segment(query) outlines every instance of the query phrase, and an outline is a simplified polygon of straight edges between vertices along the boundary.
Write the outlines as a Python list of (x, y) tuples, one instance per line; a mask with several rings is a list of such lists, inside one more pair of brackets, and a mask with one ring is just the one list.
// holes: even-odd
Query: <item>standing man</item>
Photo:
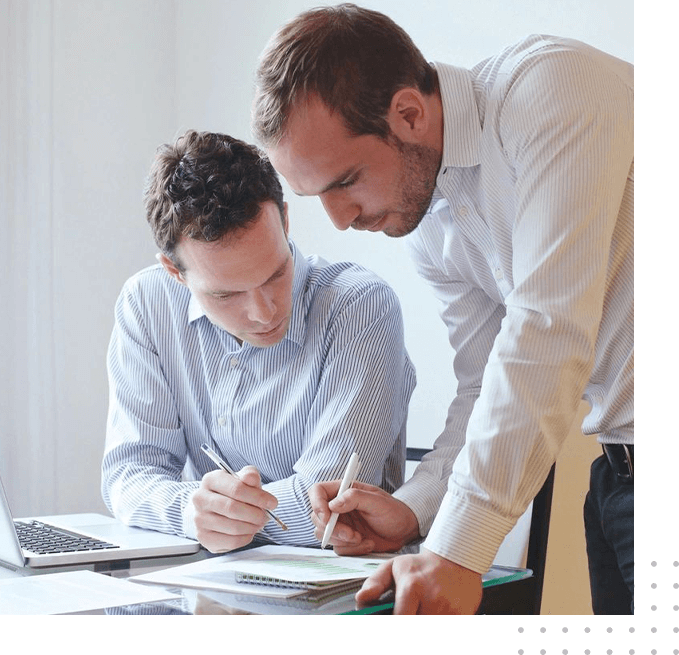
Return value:
[(311, 490), (317, 525), (323, 527), (331, 509), (346, 513), (332, 541), (340, 553), (393, 549), (426, 534), (421, 554), (396, 558), (368, 580), (358, 599), (372, 599), (395, 583), (397, 612), (474, 613), (481, 599), (481, 574), (489, 568), (503, 539), (543, 484), (584, 398), (592, 407), (582, 426), (586, 434), (597, 435), (605, 453), (593, 463), (585, 517), (594, 613), (630, 613), (633, 591), (633, 66), (574, 40), (533, 35), (469, 69), (427, 62), (405, 32), (384, 15), (349, 4), (309, 11), (295, 18), (275, 35), (259, 63), (253, 125), (272, 162), (298, 195), (318, 195), (335, 226), (406, 236), (416, 267), (440, 300), (453, 349), (458, 386), (444, 431), (411, 480), (392, 495), (361, 485), (330, 505), (338, 484), (321, 485)]
[[(115, 516), (128, 524), (196, 538), (212, 552), (222, 552), (248, 544), (257, 533), (266, 541), (294, 545), (317, 545), (308, 494), (312, 484), (340, 476), (353, 451), (362, 463), (358, 478), (391, 492), (403, 482), (407, 407), (415, 384), (414, 370), (404, 348), (401, 310), (394, 292), (378, 277), (353, 263), (328, 263), (316, 256), (304, 257), (288, 237), (288, 217), (280, 182), (270, 163), (255, 147), (222, 134), (191, 131), (158, 149), (145, 194), (147, 217), (159, 249), (159, 264), (142, 270), (127, 281), (118, 300), (108, 358), (110, 402), (102, 483), (104, 500)], [(205, 441), (239, 472), (240, 480), (216, 468), (200, 447)], [(265, 511), (274, 509), (288, 530), (271, 521)]]

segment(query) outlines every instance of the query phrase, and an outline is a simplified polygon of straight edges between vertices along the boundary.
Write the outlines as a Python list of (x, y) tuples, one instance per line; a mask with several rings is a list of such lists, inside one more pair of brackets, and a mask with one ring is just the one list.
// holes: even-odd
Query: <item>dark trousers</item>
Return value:
[(606, 457), (602, 455), (592, 463), (590, 475), (590, 487), (584, 506), (584, 516), (593, 614), (633, 614), (634, 572), (634, 482), (620, 482), (611, 468)]

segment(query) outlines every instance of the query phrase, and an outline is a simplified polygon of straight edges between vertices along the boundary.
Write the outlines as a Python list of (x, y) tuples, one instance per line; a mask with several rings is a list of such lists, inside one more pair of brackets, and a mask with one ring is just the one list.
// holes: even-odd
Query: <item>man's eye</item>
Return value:
[(342, 188), (342, 189), (350, 187), (357, 181), (357, 176), (354, 176), (345, 181), (338, 184), (338, 188)]

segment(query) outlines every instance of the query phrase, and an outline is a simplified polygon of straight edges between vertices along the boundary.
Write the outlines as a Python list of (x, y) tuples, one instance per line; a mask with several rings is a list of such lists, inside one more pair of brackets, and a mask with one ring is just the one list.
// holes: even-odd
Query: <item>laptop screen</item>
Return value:
[(17, 567), (23, 567), (25, 564), (25, 559), (18, 541), (9, 505), (1, 478), (0, 481), (0, 560)]

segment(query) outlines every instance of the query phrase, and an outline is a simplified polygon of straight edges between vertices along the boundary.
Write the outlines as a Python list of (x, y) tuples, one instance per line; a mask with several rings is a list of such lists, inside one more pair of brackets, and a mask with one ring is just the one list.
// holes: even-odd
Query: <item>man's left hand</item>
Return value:
[(381, 565), (373, 575), (366, 580), (363, 586), (356, 596), (357, 604), (361, 606), (376, 602), (379, 597), (391, 588), (395, 587), (394, 614), (475, 614), (480, 604), (482, 595), (482, 585), (481, 574), (472, 571), (422, 548), (420, 554), (399, 556)]

